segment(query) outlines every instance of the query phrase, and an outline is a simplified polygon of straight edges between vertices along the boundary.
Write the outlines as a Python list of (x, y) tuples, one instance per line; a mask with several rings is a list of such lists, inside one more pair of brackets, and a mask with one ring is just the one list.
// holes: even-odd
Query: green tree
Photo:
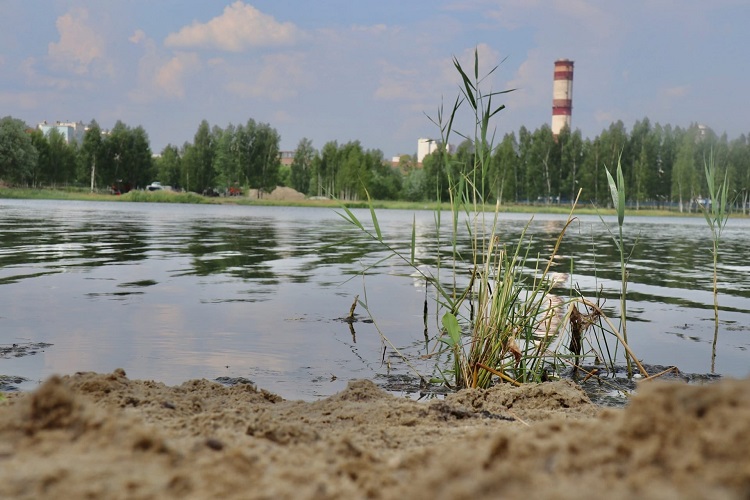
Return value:
[(69, 184), (75, 178), (76, 162), (76, 148), (75, 143), (69, 145), (66, 141), (64, 136), (55, 129), (51, 129), (46, 138), (49, 145), (44, 165), (40, 165), (40, 173), (43, 183), (53, 186)]
[[(30, 133), (31, 142), (38, 155), (36, 164), (29, 173), (28, 182), (32, 187), (39, 187), (45, 183), (47, 179), (48, 172), (51, 171), (50, 144), (45, 135), (41, 130), (37, 128)], [(57, 130), (50, 131), (57, 133)]]
[(383, 153), (379, 150), (367, 150), (365, 153), (365, 169), (370, 171), (369, 181), (367, 188), (372, 198), (379, 199), (396, 199), (400, 196), (403, 185), (403, 176), (400, 169), (393, 166), (383, 158)]
[(345, 200), (354, 200), (364, 198), (365, 194), (364, 190), (369, 183), (371, 171), (366, 168), (366, 160), (364, 151), (359, 141), (351, 141), (341, 146), (339, 153), (340, 163), (335, 179), (335, 183), (339, 198)]
[(750, 197), (750, 142), (747, 135), (743, 134), (730, 143), (728, 162), (728, 182), (731, 187), (730, 196), (735, 206), (740, 209), (743, 215), (747, 214), (748, 204)]
[(406, 200), (411, 201), (425, 201), (425, 192), (426, 190), (423, 185), (424, 184), (425, 172), (423, 168), (415, 168), (408, 171), (408, 172), (403, 180), (402, 186), (401, 197)]
[(553, 201), (554, 193), (559, 192), (559, 151), (550, 127), (545, 124), (534, 132), (527, 144), (530, 148), (525, 152), (527, 185), (529, 190), (527, 194), (531, 201), (543, 199), (545, 204)]
[(119, 120), (104, 141), (104, 152), (102, 166), (97, 162), (97, 169), (101, 174), (102, 181), (111, 186), (118, 186), (125, 191), (133, 188), (144, 187), (153, 180), (154, 173), (152, 156), (148, 136), (143, 127), (139, 126), (133, 129)]
[(215, 137), (212, 133), (207, 120), (202, 120), (194, 137), (193, 146), (186, 167), (190, 168), (190, 184), (187, 188), (192, 191), (203, 192), (213, 189), (215, 180), (214, 162), (215, 150)]
[(239, 185), (241, 181), (239, 158), (237, 147), (237, 134), (234, 125), (230, 124), (223, 130), (217, 131), (213, 134), (216, 141), (216, 148), (214, 158), (214, 170), (216, 174), (217, 184), (221, 185), (227, 188), (235, 184)]
[(128, 156), (129, 164), (129, 178), (133, 186), (144, 187), (152, 182), (155, 175), (155, 170), (153, 164), (153, 156), (150, 147), (150, 142), (147, 134), (145, 130), (142, 126), (138, 126), (131, 130), (130, 136)]
[(696, 142), (696, 130), (691, 130), (684, 134), (678, 148), (676, 157), (672, 172), (672, 199), (678, 202), (679, 211), (682, 212), (686, 209), (690, 210), (691, 201), (697, 193), (698, 182), (697, 169), (695, 158)]
[(335, 193), (335, 178), (339, 162), (339, 150), (337, 141), (329, 141), (324, 145), (320, 155), (313, 161), (313, 170), (311, 192), (315, 192), (317, 196), (333, 196)]
[(163, 184), (177, 188), (181, 186), (181, 174), (182, 170), (180, 153), (178, 147), (168, 144), (162, 151), (160, 157), (155, 161), (156, 175), (157, 179)]
[(559, 149), (559, 167), (557, 188), (558, 186), (557, 196), (559, 200), (567, 199), (572, 203), (576, 198), (579, 188), (581, 187), (579, 179), (579, 170), (585, 161), (584, 156), (587, 150), (579, 129), (571, 133), (568, 127), (565, 126), (557, 138)]
[(520, 165), (520, 160), (518, 154), (518, 145), (516, 141), (515, 134), (509, 133), (504, 136), (502, 141), (496, 148), (492, 160), (488, 177), (489, 179), (489, 188), (498, 202), (502, 204), (504, 200), (518, 201), (518, 185)]
[(89, 187), (92, 192), (96, 189), (97, 185), (101, 185), (102, 181), (101, 171), (99, 170), (105, 161), (105, 146), (100, 127), (96, 121), (92, 120), (85, 131), (81, 147), (79, 151), (78, 172), (78, 179), (82, 181), (88, 180)]
[(249, 120), (245, 130), (247, 137), (247, 163), (245, 163), (245, 174), (250, 186), (261, 191), (271, 191), (276, 187), (279, 168), (279, 149), (280, 137), (275, 129), (264, 123), (256, 124), (253, 120)]
[(658, 208), (671, 199), (671, 187), (672, 171), (675, 161), (677, 148), (682, 132), (680, 128), (674, 129), (669, 125), (663, 127), (657, 123), (654, 127), (654, 133), (657, 150), (656, 158), (655, 173), (653, 182), (654, 188), (654, 195)]
[(7, 116), (0, 120), (0, 179), (7, 182), (24, 184), (29, 182), (32, 174), (36, 169), (38, 158), (38, 151), (33, 147), (31, 136), (25, 132), (28, 128), (23, 121)]
[(443, 147), (425, 156), (422, 162), (423, 167), (422, 190), (423, 199), (430, 200), (448, 200), (448, 178), (446, 165), (448, 161), (449, 156)]
[(302, 193), (308, 193), (311, 187), (310, 184), (313, 165), (313, 161), (316, 155), (316, 152), (312, 145), (312, 141), (306, 138), (302, 138), (298, 143), (291, 166), (291, 176), (290, 180), (292, 188)]

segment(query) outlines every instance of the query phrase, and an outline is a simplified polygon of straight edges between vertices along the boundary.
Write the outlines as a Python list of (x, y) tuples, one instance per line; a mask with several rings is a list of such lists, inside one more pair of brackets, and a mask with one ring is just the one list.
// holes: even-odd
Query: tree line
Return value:
[(63, 135), (56, 129), (51, 129), (47, 135), (37, 128), (30, 128), (23, 121), (7, 116), (0, 121), (0, 179), (9, 184), (32, 187), (53, 187), (77, 185), (110, 186), (117, 184), (136, 186), (142, 186), (149, 182), (153, 167), (148, 135), (142, 127), (131, 128), (120, 121), (105, 135), (95, 120), (90, 123), (81, 143), (73, 142), (67, 143)]
[[(582, 187), (581, 202), (607, 206), (611, 198), (604, 168), (613, 172), (621, 162), (627, 188), (628, 204), (636, 209), (647, 206), (657, 208), (674, 207), (681, 211), (696, 210), (708, 192), (703, 168), (712, 154), (721, 180), (726, 177), (733, 205), (747, 209), (750, 190), (750, 139), (745, 135), (730, 141), (726, 135), (719, 136), (709, 128), (695, 124), (685, 128), (655, 125), (645, 118), (636, 122), (629, 134), (622, 121), (614, 122), (594, 139), (584, 139), (579, 130), (563, 129), (556, 138), (545, 124), (533, 132), (522, 126), (517, 133), (507, 133), (494, 147), (487, 170), (483, 194), (486, 200), (515, 203), (571, 203)], [(415, 197), (437, 193), (446, 198), (448, 178), (467, 174), (474, 166), (473, 143), (464, 141), (453, 156), (438, 151), (425, 158), (422, 171), (410, 174), (416, 177), (413, 183), (425, 185), (426, 189), (411, 189)]]
[[(447, 199), (450, 180), (469, 174), (474, 167), (474, 143), (466, 140), (451, 153), (439, 148), (417, 165), (415, 154), (402, 156), (396, 167), (378, 149), (365, 149), (358, 140), (342, 144), (330, 140), (318, 151), (309, 139), (300, 139), (290, 166), (280, 165), (280, 135), (272, 126), (249, 119), (245, 124), (212, 127), (203, 119), (192, 140), (180, 146), (168, 145), (156, 157), (151, 154), (147, 132), (140, 126), (132, 128), (118, 121), (112, 130), (105, 134), (94, 120), (89, 124), (81, 144), (67, 142), (54, 130), (46, 135), (9, 116), (0, 120), (0, 179), (7, 183), (34, 187), (76, 185), (99, 189), (144, 187), (155, 180), (174, 187), (197, 192), (227, 190), (233, 186), (269, 191), (278, 185), (289, 186), (309, 196), (333, 196), (346, 200), (362, 199), (368, 195), (376, 199), (399, 199), (415, 201)], [(582, 187), (581, 202), (607, 206), (610, 197), (604, 168), (614, 169), (620, 161), (627, 186), (628, 203), (635, 208), (672, 206), (682, 211), (694, 210), (708, 192), (702, 168), (712, 154), (721, 180), (726, 176), (733, 204), (746, 209), (750, 192), (750, 138), (744, 134), (732, 140), (696, 123), (684, 128), (653, 124), (645, 117), (628, 132), (621, 120), (613, 123), (594, 138), (583, 138), (580, 131), (565, 129), (555, 137), (547, 124), (532, 131), (522, 126), (518, 132), (508, 132), (493, 147), (481, 192), (488, 202), (551, 204), (571, 203)]]

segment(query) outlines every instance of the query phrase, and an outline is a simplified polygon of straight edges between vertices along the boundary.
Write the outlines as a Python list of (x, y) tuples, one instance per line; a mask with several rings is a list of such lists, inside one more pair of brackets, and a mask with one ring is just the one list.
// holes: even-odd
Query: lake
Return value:
[[(286, 398), (311, 400), (338, 392), (352, 378), (367, 378), (383, 383), (390, 376), (408, 375), (410, 370), (381, 338), (376, 327), (427, 376), (436, 362), (420, 358), (435, 347), (424, 342), (423, 304), (434, 292), (401, 259), (387, 258), (388, 252), (327, 208), (266, 207), (25, 200), (0, 200), (0, 342), (7, 352), (12, 344), (48, 343), (33, 355), (15, 356), (12, 350), (0, 360), (0, 375), (28, 379), (13, 386), (29, 390), (49, 375), (86, 371), (109, 372), (122, 367), (130, 378), (151, 379), (174, 385), (193, 378), (245, 378)], [(629, 263), (628, 332), (631, 347), (645, 363), (678, 366), (683, 372), (710, 373), (714, 327), (710, 230), (702, 217), (640, 217), (629, 214), (625, 218), (626, 248), (634, 247)], [(720, 325), (714, 372), (739, 378), (750, 374), (750, 219), (730, 219), (722, 238), (719, 261)], [(619, 307), (619, 257), (605, 226), (597, 216), (580, 216), (569, 228), (554, 267), (590, 298), (600, 289), (606, 313), (615, 318)], [(383, 210), (377, 213), (385, 238), (408, 254), (413, 221), (416, 226), (416, 255), (427, 269), (434, 269), (438, 248), (448, 249), (448, 241), (436, 241), (434, 212)], [(537, 214), (528, 230), (533, 237), (530, 255), (547, 256), (566, 220), (563, 216)], [(501, 239), (514, 246), (531, 215), (501, 214)], [(366, 299), (376, 323), (358, 321), (351, 326), (343, 321), (357, 295)], [(438, 322), (434, 302), (429, 300), (428, 336), (434, 341)], [(370, 221), (368, 210), (353, 211), (364, 221)], [(464, 234), (458, 244), (467, 253), (469, 243)], [(357, 307), (361, 319), (367, 319), (364, 309)]]

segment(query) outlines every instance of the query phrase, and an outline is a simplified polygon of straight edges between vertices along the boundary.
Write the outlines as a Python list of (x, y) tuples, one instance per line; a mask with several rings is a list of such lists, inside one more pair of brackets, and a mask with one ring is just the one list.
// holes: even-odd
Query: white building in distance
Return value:
[[(417, 159), (417, 163), (421, 164), (426, 156), (438, 150), (441, 142), (433, 139), (425, 138), (418, 138)], [(446, 149), (449, 154), (455, 152), (455, 148), (452, 144), (448, 144)]]
[(417, 157), (417, 162), (422, 163), (424, 158), (428, 155), (437, 150), (438, 142), (432, 139), (424, 138), (418, 138)]
[(82, 122), (62, 122), (58, 121), (54, 124), (48, 124), (46, 120), (38, 125), (38, 129), (47, 137), (53, 128), (58, 131), (64, 138), (67, 144), (74, 142), (81, 144), (83, 139), (86, 128)]

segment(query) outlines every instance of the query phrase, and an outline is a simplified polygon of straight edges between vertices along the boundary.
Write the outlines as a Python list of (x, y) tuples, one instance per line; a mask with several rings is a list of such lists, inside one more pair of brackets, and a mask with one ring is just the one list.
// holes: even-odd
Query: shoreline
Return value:
[[(253, 199), (248, 196), (232, 197), (208, 197), (193, 193), (133, 191), (124, 195), (114, 195), (102, 193), (92, 193), (82, 189), (41, 189), (0, 187), (0, 199), (43, 200), (58, 200), (108, 202), (180, 203), (195, 204), (211, 204), (253, 206), (273, 206), (338, 208), (344, 205), (349, 208), (370, 208), (368, 200), (351, 201), (325, 200), (305, 198), (301, 199), (297, 196), (281, 196), (277, 199)], [(499, 207), (499, 213), (542, 214), (569, 214), (572, 208), (570, 204), (547, 205), (527, 204), (504, 204)], [(376, 209), (415, 210), (433, 211), (439, 207), (438, 202), (419, 202), (372, 200), (372, 207)], [(628, 216), (704, 218), (702, 212), (683, 212), (660, 209), (646, 209), (636, 210), (628, 207)], [(588, 205), (583, 206), (579, 203), (573, 214), (612, 216), (617, 215), (613, 208), (595, 208)], [(732, 212), (730, 218), (750, 218), (750, 214), (744, 215), (738, 212)], [(495, 212), (495, 205), (484, 205), (484, 212)], [(445, 210), (449, 204), (444, 201), (440, 206)]]

